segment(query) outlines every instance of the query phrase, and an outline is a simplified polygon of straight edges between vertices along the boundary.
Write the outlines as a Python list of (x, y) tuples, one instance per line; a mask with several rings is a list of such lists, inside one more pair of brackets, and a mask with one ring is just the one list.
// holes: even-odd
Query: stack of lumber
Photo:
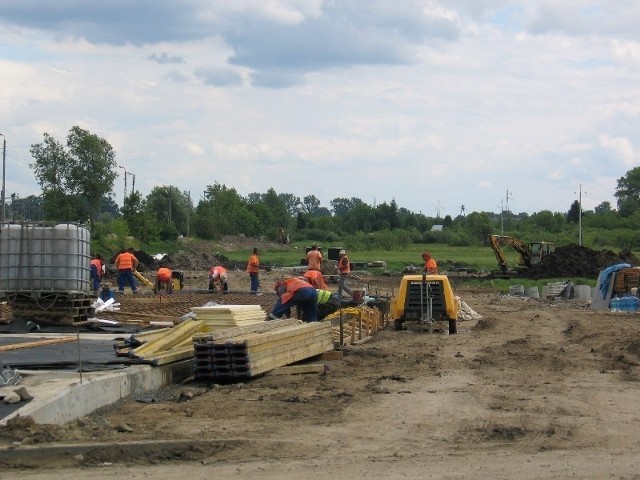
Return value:
[(332, 324), (332, 337), (336, 345), (343, 346), (355, 343), (362, 341), (374, 335), (378, 331), (384, 327), (384, 321), (382, 313), (379, 309), (375, 309), (365, 306), (360, 306), (356, 307), (343, 308), (327, 316), (324, 320)]
[(213, 305), (215, 306), (193, 307), (192, 309), (198, 320), (202, 320), (207, 326), (209, 330), (218, 330), (264, 323), (266, 315), (265, 311), (258, 305)]
[(207, 331), (207, 327), (203, 320), (188, 320), (174, 327), (160, 330), (145, 335), (139, 334), (139, 339), (144, 342), (142, 345), (128, 350), (127, 355), (139, 361), (157, 366), (191, 358), (194, 356), (193, 341), (194, 334)]
[(195, 355), (195, 380), (215, 380), (216, 381), (249, 378), (286, 365), (319, 355), (334, 348), (331, 336), (331, 322), (321, 322), (301, 323), (294, 320), (266, 321), (259, 327), (260, 331), (243, 332), (239, 329), (232, 329), (193, 336)]

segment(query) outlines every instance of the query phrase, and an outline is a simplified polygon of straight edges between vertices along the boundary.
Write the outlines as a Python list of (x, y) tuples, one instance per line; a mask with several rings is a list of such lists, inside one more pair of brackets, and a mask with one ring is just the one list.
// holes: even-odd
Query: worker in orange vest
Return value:
[(250, 276), (250, 287), (251, 293), (257, 295), (259, 287), (259, 268), (260, 262), (258, 254), (258, 249), (254, 247), (252, 255), (249, 258), (246, 269)]
[(308, 270), (304, 273), (303, 277), (305, 280), (317, 289), (328, 290), (328, 288), (324, 279), (322, 272), (318, 270)]
[(433, 258), (429, 252), (425, 251), (422, 255), (423, 260), (425, 261), (424, 270), (425, 270), (427, 274), (438, 274), (438, 269), (436, 261)]
[(210, 293), (215, 291), (216, 284), (219, 284), (220, 290), (223, 294), (228, 293), (229, 289), (227, 282), (228, 278), (227, 270), (223, 267), (219, 265), (215, 265), (210, 268), (209, 273), (209, 283), (208, 288)]
[(274, 285), (274, 289), (278, 295), (276, 302), (269, 317), (270, 320), (280, 318), (284, 315), (289, 314), (291, 307), (299, 306), (303, 313), (303, 321), (308, 322), (313, 322), (318, 321), (318, 294), (317, 289), (301, 278), (295, 277), (291, 277), (278, 282)]
[(118, 283), (118, 291), (120, 294), (124, 294), (125, 284), (129, 284), (132, 291), (135, 295), (137, 292), (137, 287), (133, 273), (137, 268), (139, 263), (133, 252), (134, 252), (133, 248), (128, 248), (127, 250), (123, 250), (116, 258), (114, 263), (118, 271), (118, 275), (117, 279)]
[(173, 291), (172, 275), (172, 271), (165, 264), (161, 264), (160, 268), (156, 271), (156, 279), (154, 289), (154, 293), (157, 294), (163, 287), (166, 294), (171, 294)]
[(94, 254), (90, 262), (90, 276), (94, 293), (97, 294), (100, 288), (100, 283), (103, 276), (103, 268), (104, 264), (99, 254)]
[(353, 295), (351, 290), (346, 283), (351, 271), (350, 266), (350, 262), (348, 258), (344, 249), (339, 251), (338, 269), (339, 273), (338, 296), (342, 297), (344, 291), (349, 296)]

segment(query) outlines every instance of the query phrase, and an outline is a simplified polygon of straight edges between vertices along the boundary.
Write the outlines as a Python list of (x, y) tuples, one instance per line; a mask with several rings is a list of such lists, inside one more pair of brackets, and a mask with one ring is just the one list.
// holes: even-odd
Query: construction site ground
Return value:
[[(468, 287), (456, 280), (454, 290), (481, 318), (460, 321), (457, 335), (446, 335), (446, 325), (437, 325), (431, 334), (421, 325), (407, 323), (407, 330), (384, 329), (365, 342), (345, 347), (341, 358), (310, 360), (326, 364), (325, 372), (294, 375), (264, 375), (239, 384), (219, 385), (189, 381), (120, 402), (63, 425), (35, 425), (27, 417), (0, 428), (0, 446), (22, 452), (31, 448), (32, 455), (3, 456), (2, 479), (113, 478), (241, 478), (280, 479), (319, 478), (395, 478), (640, 479), (640, 415), (640, 314), (590, 310), (589, 300), (539, 299), (506, 295), (502, 292)], [(231, 272), (232, 294), (213, 296), (225, 302), (256, 302), (269, 309), (276, 297), (268, 293), (260, 296), (248, 295), (248, 275), (240, 270)], [(379, 294), (391, 293), (399, 283), (400, 275), (356, 275), (352, 282)], [(139, 302), (128, 292), (122, 303), (144, 315), (180, 314), (185, 306)], [(264, 273), (262, 283), (265, 292), (282, 272)], [(205, 288), (201, 273), (192, 273), (188, 288)]]

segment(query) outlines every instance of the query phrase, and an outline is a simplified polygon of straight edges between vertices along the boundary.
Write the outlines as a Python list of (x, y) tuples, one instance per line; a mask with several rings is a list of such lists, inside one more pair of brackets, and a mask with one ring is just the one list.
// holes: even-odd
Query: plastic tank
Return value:
[(5, 223), (0, 226), (0, 290), (8, 294), (30, 292), (37, 295), (43, 292), (89, 292), (91, 288), (90, 281), (90, 234), (88, 229), (81, 225), (68, 223), (46, 226), (42, 224), (22, 223), (23, 224)]

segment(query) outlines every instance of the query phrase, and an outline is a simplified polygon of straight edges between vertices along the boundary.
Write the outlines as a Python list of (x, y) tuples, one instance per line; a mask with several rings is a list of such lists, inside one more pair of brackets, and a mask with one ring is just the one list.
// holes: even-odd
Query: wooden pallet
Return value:
[(72, 325), (78, 323), (85, 322), (94, 316), (94, 311), (93, 307), (94, 299), (87, 297), (81, 298), (65, 296), (61, 294), (49, 294), (45, 296), (33, 297), (22, 295), (11, 298), (10, 302), (13, 317), (29, 319), (40, 323), (44, 323), (62, 325)]

